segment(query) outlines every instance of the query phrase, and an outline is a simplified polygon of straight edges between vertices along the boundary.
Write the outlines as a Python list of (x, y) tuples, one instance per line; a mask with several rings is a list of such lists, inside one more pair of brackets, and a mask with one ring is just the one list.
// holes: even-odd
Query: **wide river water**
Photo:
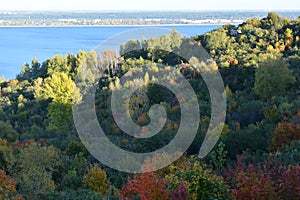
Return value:
[[(18, 73), (20, 73), (21, 66), (25, 63), (30, 63), (33, 58), (37, 58), (41, 62), (57, 54), (64, 54), (71, 53), (76, 54), (80, 49), (88, 51), (97, 47), (102, 42), (113, 36), (123, 32), (143, 27), (139, 26), (103, 26), (91, 27), (85, 27), (0, 27), (0, 76), (4, 75), (6, 79), (10, 79), (15, 78)], [(192, 25), (190, 26), (159, 26), (159, 28), (176, 29), (181, 35), (188, 36), (200, 35), (204, 33), (220, 27), (220, 25)]]

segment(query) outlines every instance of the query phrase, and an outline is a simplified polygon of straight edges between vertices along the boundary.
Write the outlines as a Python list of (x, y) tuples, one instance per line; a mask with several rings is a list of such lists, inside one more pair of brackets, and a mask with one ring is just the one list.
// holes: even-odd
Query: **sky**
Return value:
[(39, 11), (44, 10), (49, 10), (53, 11), (60, 10), (95, 10), (99, 11), (110, 10), (269, 10), (267, 11), (276, 10), (300, 10), (300, 5), (299, 0), (225, 0), (103, 0), (34, 0), (0, 0), (0, 10), (11, 10), (9, 11), (18, 10), (35, 10)]

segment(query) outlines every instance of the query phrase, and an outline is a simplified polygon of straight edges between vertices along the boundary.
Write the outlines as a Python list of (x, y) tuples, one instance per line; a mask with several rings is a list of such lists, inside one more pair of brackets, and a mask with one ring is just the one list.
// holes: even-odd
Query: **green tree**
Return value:
[(21, 149), (19, 156), (16, 162), (17, 169), (14, 169), (17, 171), (14, 176), (19, 186), (19, 190), (23, 195), (29, 199), (37, 199), (37, 196), (42, 193), (47, 193), (55, 189), (55, 185), (52, 179), (52, 175), (53, 171), (59, 160), (59, 150), (51, 146), (47, 147), (34, 142)]
[(34, 58), (29, 66), (29, 64), (24, 64), (22, 67), (21, 72), (17, 77), (17, 78), (19, 81), (26, 80), (30, 82), (35, 79), (39, 77), (40, 73), (41, 65), (36, 58)]
[(50, 122), (49, 128), (59, 131), (69, 131), (72, 126), (73, 126), (72, 122), (72, 105), (79, 102), (81, 99), (80, 91), (79, 91), (74, 82), (67, 74), (63, 73), (55, 73), (50, 77), (46, 78), (42, 87), (42, 93), (44, 98), (48, 98), (53, 99), (48, 109)]
[(288, 85), (295, 82), (295, 78), (293, 77), (292, 72), (293, 71), (289, 70), (288, 65), (284, 60), (280, 59), (270, 59), (260, 65), (255, 74), (255, 78), (254, 89), (255, 93), (265, 99), (269, 99), (273, 96), (279, 95), (287, 89)]
[(1, 139), (5, 139), (9, 142), (15, 142), (18, 138), (18, 134), (13, 128), (9, 122), (6, 122), (0, 121), (0, 137)]
[(69, 73), (71, 69), (71, 66), (68, 65), (67, 59), (66, 59), (61, 55), (57, 55), (53, 58), (51, 58), (46, 61), (43, 65), (46, 65), (47, 70), (47, 74), (50, 76), (51, 76), (55, 73), (60, 73), (58, 72), (65, 73)]
[[(90, 162), (84, 157), (83, 153), (79, 153), (75, 155), (69, 155), (63, 156), (61, 160), (53, 173), (53, 179), (57, 185), (60, 185), (61, 190), (69, 189), (73, 189), (78, 188), (82, 186), (82, 180), (84, 176), (90, 165)], [(62, 174), (66, 174), (66, 176), (62, 176)], [(64, 152), (67, 153), (69, 152)]]
[(246, 22), (246, 24), (249, 24), (253, 26), (254, 27), (259, 27), (261, 23), (259, 19), (257, 18), (251, 18), (252, 19), (248, 19)]
[(223, 47), (226, 43), (227, 40), (229, 39), (225, 31), (226, 30), (217, 30), (212, 32), (208, 34), (207, 34), (205, 39), (206, 39), (208, 45), (211, 49), (215, 49)]
[(13, 153), (13, 149), (9, 146), (8, 147), (8, 142), (4, 139), (0, 139), (0, 168), (9, 172), (12, 172), (13, 167), (14, 169), (15, 157)]
[(261, 20), (262, 24), (262, 27), (265, 29), (280, 29), (285, 25), (289, 24), (291, 19), (285, 18), (280, 17), (277, 13), (273, 12), (269, 12), (267, 17)]
[(164, 35), (160, 37), (160, 46), (159, 44), (160, 48), (161, 48), (169, 52), (172, 50), (171, 47), (172, 41), (169, 35)]
[(177, 52), (179, 49), (182, 43), (182, 36), (178, 33), (176, 29), (173, 29), (170, 34), (171, 42), (171, 47), (173, 51), (173, 52)]
[(120, 48), (120, 55), (130, 58), (130, 57), (132, 58), (136, 56), (136, 51), (141, 49), (141, 45), (140, 41), (136, 40), (131, 40), (126, 43), (121, 45)]
[(46, 194), (41, 196), (40, 199), (55, 200), (96, 200), (103, 199), (100, 195), (87, 189), (80, 189), (76, 190), (70, 189), (69, 190), (65, 190), (61, 192), (54, 192)]
[(76, 86), (74, 82), (67, 74), (63, 73), (55, 73), (50, 77), (49, 77), (44, 80), (43, 91), (43, 96), (46, 98), (50, 98), (54, 101), (52, 102), (67, 103), (78, 103), (81, 99), (80, 93)]
[(270, 22), (270, 23), (274, 25), (278, 25), (280, 22), (280, 17), (277, 13), (273, 12), (269, 12), (267, 18)]
[(209, 163), (210, 167), (219, 171), (221, 171), (224, 167), (225, 165), (228, 152), (225, 149), (225, 144), (222, 142), (220, 142), (217, 147), (219, 147), (218, 148), (210, 153), (208, 157), (209, 157)]
[(42, 96), (42, 91), (43, 79), (39, 77), (40, 78), (35, 79), (33, 82), (33, 87), (34, 95), (35, 99), (38, 99), (42, 97), (43, 95)]

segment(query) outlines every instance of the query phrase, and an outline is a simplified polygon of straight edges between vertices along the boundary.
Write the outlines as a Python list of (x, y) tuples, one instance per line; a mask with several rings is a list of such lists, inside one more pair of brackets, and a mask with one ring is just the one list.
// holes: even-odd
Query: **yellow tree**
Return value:
[(100, 168), (96, 163), (95, 165), (91, 167), (89, 171), (87, 172), (83, 178), (83, 183), (84, 187), (88, 188), (95, 192), (102, 193), (100, 194), (104, 195), (108, 192), (109, 186), (109, 185), (105, 171)]
[(50, 121), (49, 127), (52, 129), (61, 131), (66, 132), (70, 130), (72, 126), (72, 105), (79, 102), (81, 99), (80, 91), (76, 86), (74, 82), (67, 74), (63, 73), (55, 73), (50, 77), (46, 78), (42, 87), (42, 96), (47, 99), (49, 98), (53, 100), (52, 101), (48, 109)]

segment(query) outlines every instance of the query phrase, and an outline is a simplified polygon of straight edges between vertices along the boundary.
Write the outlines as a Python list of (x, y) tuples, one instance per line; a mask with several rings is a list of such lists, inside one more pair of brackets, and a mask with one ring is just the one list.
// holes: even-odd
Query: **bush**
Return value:
[(251, 125), (241, 130), (239, 130), (235, 132), (232, 132), (222, 138), (223, 143), (224, 142), (225, 146), (225, 150), (228, 151), (228, 156), (233, 159), (235, 159), (237, 155), (241, 154), (242, 152), (247, 150), (251, 152), (260, 151), (267, 151), (269, 141), (269, 137), (268, 132), (272, 132), (268, 129), (272, 129), (273, 128), (266, 125), (262, 126), (257, 126)]
[(254, 90), (256, 94), (260, 96), (264, 99), (269, 99), (273, 96), (279, 95), (286, 91), (288, 85), (295, 82), (295, 78), (293, 75), (291, 70), (289, 70), (287, 63), (282, 59), (275, 59), (273, 58), (262, 64), (261, 65), (257, 70), (255, 74), (255, 79)]
[(271, 159), (276, 159), (280, 161), (283, 165), (295, 165), (299, 163), (300, 157), (300, 141), (295, 141), (287, 145), (282, 146), (280, 150), (280, 152), (277, 152), (272, 156), (275, 157)]
[(237, 112), (234, 112), (232, 115), (232, 119), (239, 122), (241, 126), (247, 126), (250, 124), (254, 124), (262, 120), (264, 116), (263, 113), (263, 103), (259, 101), (249, 101), (251, 102), (247, 102), (241, 105)]

